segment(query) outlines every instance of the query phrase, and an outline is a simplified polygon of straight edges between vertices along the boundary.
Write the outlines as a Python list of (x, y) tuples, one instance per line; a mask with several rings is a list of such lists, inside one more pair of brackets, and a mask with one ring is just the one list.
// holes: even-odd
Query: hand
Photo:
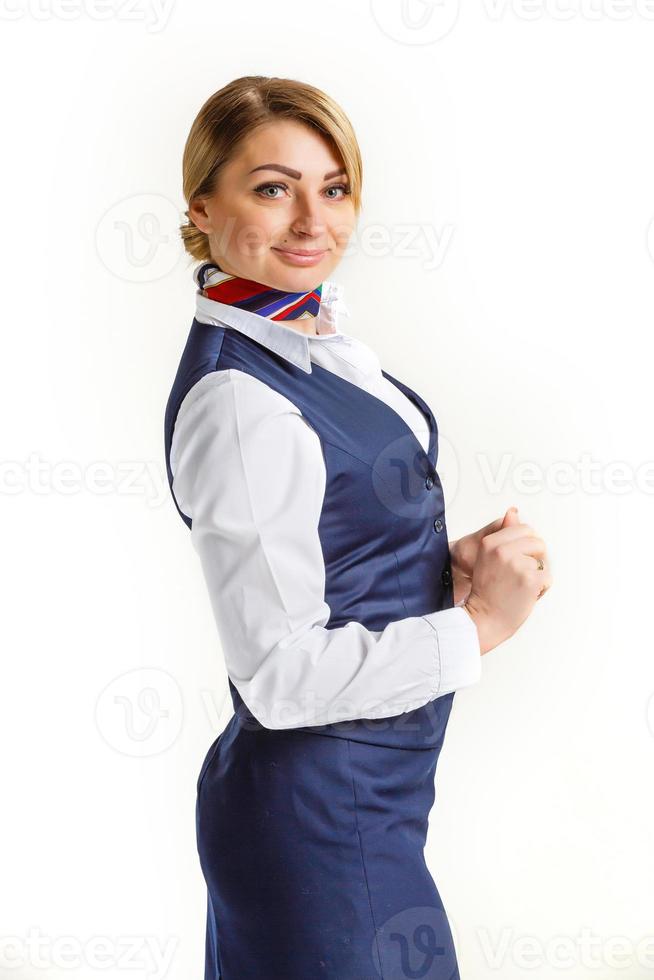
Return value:
[(455, 541), (450, 544), (450, 553), (454, 592), (454, 604), (456, 605), (468, 598), (471, 587), (473, 569), (477, 560), (480, 542), (485, 536), (498, 530), (503, 526), (507, 526), (504, 522), (513, 523), (517, 522), (517, 508), (510, 508), (503, 517), (497, 519), (482, 528)]
[[(502, 528), (484, 537), (479, 546), (477, 560), (473, 570), (471, 589), (464, 607), (477, 626), (482, 655), (514, 634), (531, 612), (537, 600), (552, 582), (544, 541), (534, 533), (531, 527), (518, 521), (517, 508), (507, 512)], [(542, 570), (534, 559), (542, 559)]]

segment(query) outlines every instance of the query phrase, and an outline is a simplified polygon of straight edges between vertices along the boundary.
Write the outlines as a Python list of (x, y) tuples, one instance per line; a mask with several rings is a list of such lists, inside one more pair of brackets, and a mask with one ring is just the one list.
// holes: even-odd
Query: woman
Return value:
[(436, 769), (455, 690), (478, 682), (481, 656), (517, 630), (549, 582), (543, 542), (511, 512), (449, 549), (437, 459), (437, 423), (422, 397), (383, 370), (371, 348), (341, 329), (340, 318), (347, 315), (340, 286), (329, 279), (348, 245), (361, 205), (362, 162), (354, 133), (345, 113), (322, 91), (291, 79), (240, 77), (208, 99), (187, 136), (183, 164), (188, 223), (181, 228), (185, 248), (196, 261), (196, 311), (165, 412), (166, 463), (173, 498), (202, 562), (225, 659), (234, 714), (205, 757), (197, 783), (197, 840), (208, 896), (205, 980), (361, 980), (415, 976), (449, 980), (460, 976), (445, 910), (423, 854)]

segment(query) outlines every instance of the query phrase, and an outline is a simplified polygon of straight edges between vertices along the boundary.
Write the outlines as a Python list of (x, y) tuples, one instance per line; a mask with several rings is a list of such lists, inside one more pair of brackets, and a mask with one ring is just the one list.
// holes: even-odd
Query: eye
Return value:
[[(279, 189), (284, 190), (288, 190), (288, 185), (278, 182), (267, 182), (258, 186), (253, 190), (258, 195), (271, 200), (279, 199), (280, 195), (267, 193), (267, 191)], [(325, 191), (340, 190), (344, 191), (341, 198), (329, 195), (328, 199), (333, 200), (341, 200), (352, 192), (346, 183), (342, 183), (330, 185)]]
[(327, 188), (328, 191), (333, 190), (337, 190), (341, 189), (343, 192), (343, 197), (348, 196), (351, 192), (348, 185), (343, 183), (331, 185)]
[(262, 184), (255, 188), (255, 193), (260, 194), (260, 196), (267, 197), (272, 200), (277, 199), (277, 195), (273, 196), (265, 193), (267, 190), (276, 188), (287, 189), (287, 185), (280, 183), (274, 183), (270, 182)]

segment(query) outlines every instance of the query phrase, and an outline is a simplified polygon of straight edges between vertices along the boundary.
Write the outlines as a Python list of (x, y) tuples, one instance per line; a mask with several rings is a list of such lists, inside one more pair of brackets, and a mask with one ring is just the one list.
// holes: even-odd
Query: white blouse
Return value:
[[(191, 541), (200, 558), (221, 643), (227, 672), (249, 710), (265, 728), (277, 729), (319, 725), (362, 718), (379, 719), (410, 711), (440, 696), (477, 682), (481, 675), (481, 654), (476, 624), (462, 606), (390, 622), (383, 631), (372, 631), (355, 621), (328, 630), (331, 611), (325, 600), (325, 568), (318, 527), (326, 486), (326, 469), (320, 438), (293, 402), (255, 377), (237, 369), (219, 369), (204, 375), (183, 398), (174, 427), (170, 459), (175, 497), (180, 509), (192, 520)], [(378, 357), (366, 344), (338, 328), (339, 315), (347, 315), (340, 284), (325, 282), (315, 337), (261, 315), (196, 295), (196, 319), (237, 329), (308, 372), (314, 362), (375, 394), (402, 416), (427, 451), (429, 434), (425, 418), (409, 398), (382, 375)]]

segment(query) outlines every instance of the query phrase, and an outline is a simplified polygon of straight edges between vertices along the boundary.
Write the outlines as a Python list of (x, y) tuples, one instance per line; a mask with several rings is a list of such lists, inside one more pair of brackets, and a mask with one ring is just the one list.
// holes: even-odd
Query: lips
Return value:
[(301, 267), (307, 268), (319, 265), (327, 253), (327, 250), (286, 249), (278, 248), (273, 248), (280, 258), (285, 264), (300, 268)]
[(327, 250), (323, 249), (314, 250), (298, 249), (287, 249), (279, 247), (275, 247), (275, 250), (289, 254), (293, 254), (303, 256), (315, 256), (323, 254)]

